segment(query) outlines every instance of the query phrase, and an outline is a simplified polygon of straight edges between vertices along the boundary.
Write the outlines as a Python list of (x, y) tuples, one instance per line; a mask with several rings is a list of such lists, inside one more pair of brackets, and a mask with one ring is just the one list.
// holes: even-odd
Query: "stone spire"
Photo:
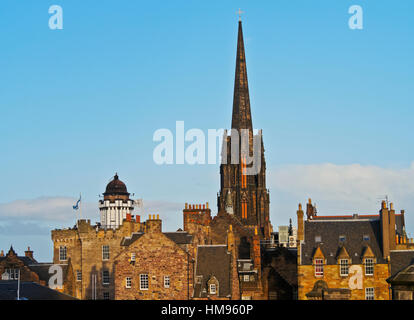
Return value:
[(238, 37), (237, 50), (236, 65), (235, 76), (234, 93), (233, 104), (232, 125), (232, 129), (247, 129), (252, 130), (252, 122), (251, 115), (249, 94), (246, 62), (244, 45), (242, 27), (242, 23), (240, 20), (238, 23)]

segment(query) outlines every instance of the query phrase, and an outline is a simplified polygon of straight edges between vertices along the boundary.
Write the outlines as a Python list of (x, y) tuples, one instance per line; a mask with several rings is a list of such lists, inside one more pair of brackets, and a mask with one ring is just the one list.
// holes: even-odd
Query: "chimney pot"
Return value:
[(207, 202), (206, 204), (207, 210), (209, 207), (209, 202)]
[(394, 206), (393, 203), (390, 203), (390, 210), (394, 210)]

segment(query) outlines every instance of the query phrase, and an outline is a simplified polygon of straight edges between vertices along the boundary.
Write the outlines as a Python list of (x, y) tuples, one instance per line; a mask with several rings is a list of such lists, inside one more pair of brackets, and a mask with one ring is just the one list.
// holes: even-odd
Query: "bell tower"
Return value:
[[(231, 135), (225, 134), (223, 139), (222, 154), (222, 162), (220, 168), (220, 191), (218, 194), (218, 210), (232, 214), (243, 224), (247, 226), (258, 227), (259, 237), (269, 239), (271, 230), (269, 216), (269, 193), (266, 187), (266, 164), (264, 156), (264, 149), (261, 129), (257, 135), (254, 135), (252, 122), (248, 82), (246, 61), (242, 27), (242, 22), (238, 21), (238, 35), (235, 76), (232, 119), (231, 129), (238, 133), (239, 139), (234, 140)], [(247, 147), (250, 155), (252, 155), (254, 147), (253, 141), (260, 141), (260, 149), (258, 150), (260, 165), (260, 170), (254, 174), (246, 174), (246, 163), (241, 155), (243, 135), (243, 131), (249, 134)], [(232, 143), (239, 143), (238, 149), (237, 161), (232, 160)]]

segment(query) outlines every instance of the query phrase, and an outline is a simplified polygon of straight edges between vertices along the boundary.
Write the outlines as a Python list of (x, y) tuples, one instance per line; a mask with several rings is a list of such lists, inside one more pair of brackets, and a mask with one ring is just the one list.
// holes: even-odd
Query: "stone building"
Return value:
[(130, 237), (124, 238), (120, 245), (126, 248), (118, 254), (114, 259), (115, 295), (115, 299), (120, 300), (128, 299), (129, 300), (171, 300), (175, 299), (184, 300), (189, 299), (192, 293), (193, 285), (194, 263), (192, 245), (192, 236), (187, 233), (182, 231), (172, 232), (162, 232), (162, 221), (154, 216), (146, 221), (144, 232), (133, 233)]
[[(105, 210), (101, 217), (101, 222), (94, 225), (91, 224), (90, 220), (79, 220), (73, 228), (61, 229), (53, 230), (51, 235), (54, 249), (53, 256), (53, 263), (58, 264), (70, 265), (74, 273), (74, 279), (73, 283), (74, 291), (74, 297), (81, 299), (114, 299), (115, 295), (114, 268), (114, 258), (121, 252), (123, 248), (120, 244), (125, 237), (131, 236), (132, 233), (142, 231), (145, 226), (140, 220), (140, 216), (133, 217), (130, 213), (126, 213), (124, 218), (123, 206)], [(103, 203), (100, 202), (101, 213), (102, 213), (102, 205), (107, 205), (113, 203), (127, 203), (129, 209), (131, 205), (125, 184), (115, 175), (114, 179), (107, 185)], [(122, 224), (118, 225), (118, 220), (122, 218)], [(109, 225), (105, 223), (109, 221)]]
[[(39, 263), (34, 257), (33, 252), (28, 246), (24, 256), (19, 256), (14, 250), (12, 246), (5, 256), (3, 251), (0, 252), (0, 268), (1, 282), (5, 281), (9, 284), (3, 287), (4, 288), (9, 287), (10, 281), (19, 280), (23, 283), (34, 283), (45, 287), (49, 286), (49, 280), (56, 272), (56, 268), (51, 268), (53, 263)], [(73, 290), (72, 286), (73, 278), (73, 272), (70, 266), (59, 264), (56, 266), (61, 269), (62, 283), (52, 282), (57, 285), (56, 290), (69, 295), (73, 295)], [(48, 289), (37, 289), (42, 292), (48, 292)]]
[(403, 250), (399, 250), (391, 251), (390, 256), (391, 260), (390, 267), (390, 272), (391, 276), (387, 280), (391, 287), (392, 295), (392, 300), (414, 300), (414, 245), (409, 248), (405, 247)]
[[(132, 210), (132, 203), (124, 183), (115, 175), (114, 179), (107, 185), (103, 200), (98, 204), (101, 211), (101, 222), (94, 225), (88, 220), (79, 220), (73, 228), (52, 230), (52, 238), (54, 246), (53, 262), (74, 270), (71, 285), (74, 297), (82, 299), (187, 299), (193, 293), (193, 286), (194, 262), (195, 252), (192, 235), (185, 231), (169, 232), (162, 232), (162, 222), (158, 216), (152, 215), (145, 221), (141, 222), (140, 216), (132, 216), (130, 212), (123, 214), (124, 207), (113, 207), (110, 203), (127, 204), (128, 210)], [(102, 211), (103, 205), (107, 207)]]
[[(212, 217), (208, 206), (186, 204), (184, 211), (184, 230), (192, 234), (195, 240), (194, 245), (196, 256), (194, 299), (272, 299), (277, 296), (292, 299), (296, 294), (296, 253), (285, 259), (280, 259), (280, 269), (290, 269), (292, 275), (285, 279), (275, 268), (276, 257), (280, 254), (279, 249), (267, 250), (271, 239), (272, 227), (269, 217), (269, 192), (266, 186), (266, 165), (262, 134), (254, 135), (252, 122), (243, 34), (241, 21), (239, 20), (233, 105), (231, 131), (229, 136), (225, 133), (222, 149), (222, 162), (220, 168), (220, 190), (218, 194), (218, 214)], [(260, 166), (258, 171), (248, 173), (247, 168), (253, 168), (246, 159), (247, 154), (255, 159)], [(247, 145), (243, 145), (243, 131), (249, 134)], [(214, 254), (220, 263), (216, 265), (210, 259)], [(254, 141), (259, 142), (260, 147), (255, 149)], [(240, 139), (233, 140), (235, 131)], [(285, 296), (279, 289), (288, 291)], [(277, 286), (282, 283), (285, 289)], [(249, 151), (243, 153), (243, 147)], [(233, 149), (237, 150), (236, 154), (232, 153)], [(220, 265), (225, 271), (221, 270)]]
[[(75, 277), (73, 285), (75, 297), (84, 299), (293, 299), (297, 293), (296, 270), (296, 250), (269, 248), (272, 229), (269, 217), (269, 192), (266, 186), (266, 164), (261, 130), (257, 136), (253, 134), (242, 27), (241, 20), (238, 25), (238, 35), (232, 123), (232, 134), (223, 140), (222, 161), (220, 168), (220, 191), (218, 195), (218, 212), (213, 218), (208, 204), (185, 204), (183, 211), (183, 231), (171, 232), (162, 232), (161, 221), (157, 215), (142, 223), (139, 216), (132, 216), (134, 202), (130, 199), (126, 186), (117, 176), (107, 185), (104, 197), (99, 203), (101, 222), (92, 226), (89, 220), (80, 220), (74, 228), (51, 231), (54, 245), (54, 263), (71, 264)], [(245, 129), (249, 134), (247, 147), (232, 137), (236, 131), (242, 137)], [(247, 160), (252, 155), (259, 167), (258, 171), (248, 175), (248, 169), (254, 168)], [(237, 148), (236, 161), (232, 162), (232, 150)]]
[(387, 279), (390, 275), (390, 265), (394, 251), (400, 249), (407, 250), (407, 244), (404, 249), (399, 242), (407, 242), (405, 237), (404, 212), (396, 215), (392, 202), (389, 209), (384, 200), (379, 215), (317, 216), (310, 199), (307, 205), (307, 220), (303, 220), (303, 211), (300, 204), (297, 212), (298, 224), (298, 293), (299, 299), (372, 300), (387, 300), (391, 298)]

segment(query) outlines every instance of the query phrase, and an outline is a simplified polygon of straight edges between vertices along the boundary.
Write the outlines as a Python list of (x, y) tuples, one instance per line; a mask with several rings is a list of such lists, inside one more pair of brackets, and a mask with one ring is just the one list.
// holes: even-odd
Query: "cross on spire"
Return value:
[(241, 16), (244, 12), (245, 11), (241, 11), (240, 7), (238, 11), (237, 12), (237, 13), (239, 17), (239, 21), (241, 21)]

